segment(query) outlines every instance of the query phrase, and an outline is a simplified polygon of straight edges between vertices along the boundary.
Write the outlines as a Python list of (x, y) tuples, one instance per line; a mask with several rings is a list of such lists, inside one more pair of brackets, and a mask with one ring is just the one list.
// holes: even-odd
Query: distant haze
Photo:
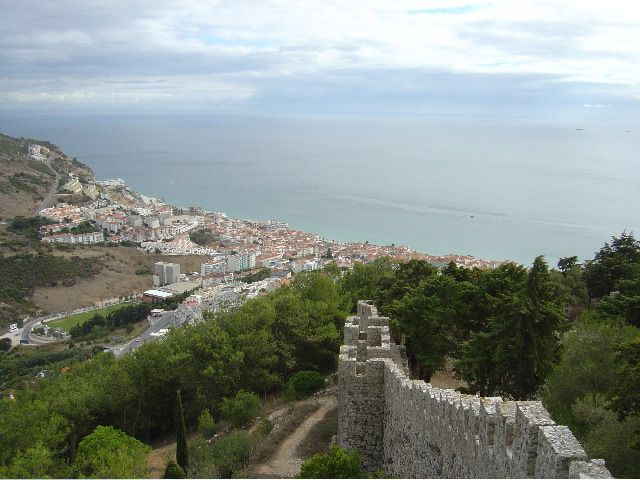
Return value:
[(535, 256), (544, 253), (552, 264), (561, 256), (575, 255), (589, 259), (602, 244), (625, 229), (640, 232), (640, 163), (640, 124), (580, 124), (468, 118), (439, 118), (165, 115), (38, 115), (0, 115), (0, 131), (13, 135), (45, 138), (61, 146), (65, 152), (90, 165), (99, 178), (120, 177), (141, 193), (164, 198), (167, 202), (179, 205), (195, 204), (239, 218), (287, 220), (292, 227), (318, 233), (329, 239), (403, 244), (431, 254), (460, 253), (491, 259), (512, 259), (529, 265)]

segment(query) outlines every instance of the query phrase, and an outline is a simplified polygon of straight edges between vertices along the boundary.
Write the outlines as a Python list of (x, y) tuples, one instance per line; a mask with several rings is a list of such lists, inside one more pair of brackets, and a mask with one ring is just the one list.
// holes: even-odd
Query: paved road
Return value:
[(49, 168), (54, 172), (55, 176), (55, 181), (53, 185), (43, 200), (36, 206), (35, 212), (36, 216), (42, 209), (46, 208), (53, 195), (56, 193), (58, 184), (61, 174), (51, 167), (50, 161), (45, 162)]
[(139, 336), (140, 341), (133, 340), (121, 347), (115, 347), (113, 351), (116, 356), (121, 356), (127, 353), (134, 351), (141, 345), (146, 342), (155, 340), (162, 337), (155, 337), (150, 335), (153, 333), (157, 333), (160, 329), (167, 328), (175, 320), (175, 316), (174, 312), (170, 312), (155, 321), (154, 324)]

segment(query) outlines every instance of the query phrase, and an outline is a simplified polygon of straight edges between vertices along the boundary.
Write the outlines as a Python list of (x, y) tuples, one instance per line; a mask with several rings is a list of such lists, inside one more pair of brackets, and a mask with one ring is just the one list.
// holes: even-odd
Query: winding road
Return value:
[(49, 190), (47, 194), (40, 203), (36, 206), (34, 214), (37, 215), (42, 210), (47, 207), (51, 199), (55, 194), (57, 190), (59, 179), (61, 178), (61, 174), (54, 169), (50, 164), (50, 160), (47, 160), (46, 164), (51, 170), (55, 175), (55, 180), (52, 186)]

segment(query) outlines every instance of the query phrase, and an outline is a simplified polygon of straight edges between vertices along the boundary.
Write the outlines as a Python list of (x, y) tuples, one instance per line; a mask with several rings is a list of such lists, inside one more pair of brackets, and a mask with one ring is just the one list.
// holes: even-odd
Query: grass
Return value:
[(95, 315), (98, 314), (105, 316), (109, 313), (130, 304), (127, 302), (103, 308), (77, 314), (48, 322), (46, 323), (51, 327), (56, 327), (66, 331), (68, 331), (75, 326), (79, 324), (83, 324)]

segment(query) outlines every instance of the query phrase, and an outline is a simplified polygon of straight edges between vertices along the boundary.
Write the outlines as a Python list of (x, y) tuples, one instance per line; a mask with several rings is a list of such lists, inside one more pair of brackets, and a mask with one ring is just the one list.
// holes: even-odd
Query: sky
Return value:
[(361, 0), (260, 0), (196, 1), (140, 0), (122, 1), (100, 0), (0, 0), (0, 111), (190, 111), (246, 113), (389, 115), (521, 115), (640, 119), (640, 3), (627, 0), (590, 1), (580, 0), (524, 1)]

